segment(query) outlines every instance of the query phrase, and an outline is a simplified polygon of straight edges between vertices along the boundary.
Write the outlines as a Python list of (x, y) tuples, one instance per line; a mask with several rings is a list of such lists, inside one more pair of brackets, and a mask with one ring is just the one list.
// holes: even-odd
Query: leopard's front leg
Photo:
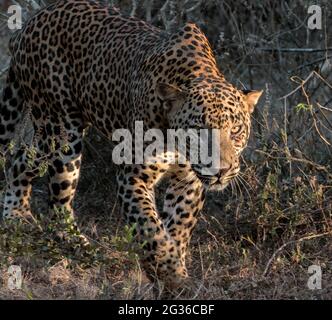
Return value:
[(164, 164), (162, 165), (153, 165), (147, 166), (143, 165), (127, 166), (118, 174), (119, 194), (122, 209), (129, 223), (136, 225), (136, 234), (140, 244), (144, 244), (144, 253), (142, 260), (149, 275), (156, 275), (159, 279), (163, 280), (168, 287), (177, 287), (187, 276), (187, 274), (181, 251), (176, 240), (171, 237), (168, 230), (156, 209), (154, 193), (154, 188), (157, 182), (168, 169), (168, 165)]
[(205, 195), (206, 191), (201, 181), (192, 170), (189, 164), (174, 168), (169, 185), (167, 189), (164, 201), (164, 205), (162, 215), (168, 234), (175, 240), (181, 256), (181, 264), (185, 266), (185, 260), (191, 237), (197, 222), (198, 216), (202, 209), (205, 201)]

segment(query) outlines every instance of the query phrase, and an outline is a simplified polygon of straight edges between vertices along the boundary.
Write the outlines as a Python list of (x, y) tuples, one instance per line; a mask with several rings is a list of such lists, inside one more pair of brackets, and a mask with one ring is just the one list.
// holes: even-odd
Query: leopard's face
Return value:
[(200, 178), (207, 189), (212, 190), (222, 190), (227, 187), (231, 180), (237, 176), (240, 170), (240, 156), (247, 144), (249, 139), (251, 122), (251, 114), (262, 93), (261, 91), (254, 91), (246, 92), (238, 90), (223, 80), (221, 81), (215, 81), (194, 83), (188, 90), (182, 90), (173, 86), (163, 85), (158, 94), (165, 100), (168, 105), (169, 111), (169, 121), (171, 129), (193, 129), (192, 133), (202, 142), (197, 145), (187, 144), (186, 152), (188, 157), (195, 153), (188, 153), (194, 149), (198, 155), (199, 162), (191, 163), (191, 165), (198, 178)]

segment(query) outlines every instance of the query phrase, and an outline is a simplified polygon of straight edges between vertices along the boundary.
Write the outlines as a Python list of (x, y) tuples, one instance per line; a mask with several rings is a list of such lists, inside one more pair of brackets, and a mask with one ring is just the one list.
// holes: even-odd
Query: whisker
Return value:
[(234, 180), (232, 179), (230, 182), (231, 188), (232, 192), (231, 190), (232, 194), (232, 198), (233, 197), (235, 193), (235, 197), (237, 197), (237, 190), (234, 184)]
[(251, 202), (252, 202), (252, 198), (248, 189), (245, 184), (240, 178), (240, 176), (236, 177), (238, 178), (237, 180), (244, 188)]
[(238, 176), (241, 181), (251, 190), (253, 190), (253, 188), (244, 178), (240, 173)]
[(234, 180), (236, 187), (237, 185), (237, 189), (239, 192), (239, 194), (242, 199), (244, 198), (243, 195), (243, 193), (237, 177), (235, 177)]

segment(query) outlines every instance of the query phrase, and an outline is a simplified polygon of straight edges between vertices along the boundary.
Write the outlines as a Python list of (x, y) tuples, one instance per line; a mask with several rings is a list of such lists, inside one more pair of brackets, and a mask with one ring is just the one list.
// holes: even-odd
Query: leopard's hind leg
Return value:
[[(6, 187), (3, 212), (3, 218), (10, 218), (16, 216), (26, 216), (30, 214), (30, 208), (29, 201), (31, 190), (31, 180), (36, 176), (39, 163), (33, 160), (29, 161), (27, 151), (17, 145), (13, 146), (13, 141), (17, 129), (21, 124), (25, 103), (23, 97), (23, 93), (12, 66), (9, 69), (7, 78), (0, 102), (0, 155), (3, 159), (10, 158), (10, 162), (9, 167), (5, 174), (6, 180)], [(14, 154), (9, 156), (13, 149), (17, 150)]]
[(16, 79), (15, 74), (12, 67), (10, 67), (8, 73), (6, 83), (1, 95), (0, 104), (0, 152), (3, 157), (8, 151), (10, 143), (15, 135), (15, 129), (22, 119), (22, 115), (24, 102), (21, 88), (19, 83)]

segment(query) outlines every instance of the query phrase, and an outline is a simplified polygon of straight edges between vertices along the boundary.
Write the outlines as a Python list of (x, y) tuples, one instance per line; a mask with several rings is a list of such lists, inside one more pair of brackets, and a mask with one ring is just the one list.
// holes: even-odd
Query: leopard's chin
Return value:
[(219, 183), (211, 184), (208, 186), (208, 190), (214, 192), (222, 191), (226, 189), (228, 187), (229, 183), (230, 182), (225, 182), (227, 183)]

